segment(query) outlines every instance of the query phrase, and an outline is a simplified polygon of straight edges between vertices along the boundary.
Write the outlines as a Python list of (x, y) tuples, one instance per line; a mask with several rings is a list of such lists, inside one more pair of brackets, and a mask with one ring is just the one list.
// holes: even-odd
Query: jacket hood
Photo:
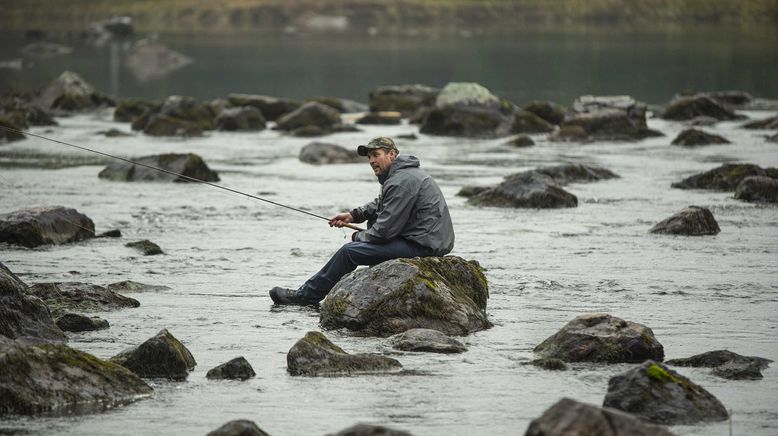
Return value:
[(420, 167), (420, 162), (418, 158), (414, 156), (410, 155), (398, 155), (392, 165), (386, 173), (382, 175), (378, 176), (379, 183), (383, 185), (386, 180), (394, 173), (399, 170), (407, 168), (416, 168)]

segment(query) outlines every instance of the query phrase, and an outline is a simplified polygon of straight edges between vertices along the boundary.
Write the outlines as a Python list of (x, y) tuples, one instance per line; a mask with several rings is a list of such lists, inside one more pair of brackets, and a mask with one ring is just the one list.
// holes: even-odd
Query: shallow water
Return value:
[[(516, 150), (502, 145), (505, 139), (475, 140), (419, 135), (418, 141), (398, 140), (400, 152), (416, 155), (438, 181), (448, 200), (458, 239), (453, 254), (481, 262), (491, 286), (487, 312), (495, 327), (463, 338), (470, 351), (457, 356), (394, 352), (383, 338), (357, 338), (344, 331), (324, 332), (347, 352), (379, 352), (397, 358), (412, 375), (361, 376), (333, 378), (290, 377), (286, 372), (285, 352), (309, 330), (318, 330), (318, 313), (311, 309), (273, 308), (266, 291), (273, 286), (297, 286), (320, 267), (347, 238), (348, 232), (329, 228), (324, 221), (203, 186), (186, 184), (114, 183), (96, 178), (103, 165), (83, 152), (33, 138), (0, 147), (0, 213), (40, 205), (62, 205), (75, 208), (93, 218), (98, 232), (119, 227), (125, 237), (31, 250), (0, 246), (1, 260), (27, 282), (78, 280), (102, 285), (126, 279), (172, 288), (166, 291), (128, 294), (142, 302), (139, 308), (98, 314), (112, 324), (109, 330), (70, 335), (70, 345), (105, 359), (167, 328), (189, 348), (199, 363), (185, 383), (154, 381), (154, 397), (98, 414), (70, 417), (16, 418), (0, 422), (0, 428), (64, 434), (203, 434), (232, 419), (249, 418), (272, 435), (325, 434), (362, 422), (386, 425), (421, 435), (475, 434), (522, 435), (529, 422), (563, 396), (601, 405), (609, 378), (631, 365), (573, 364), (568, 372), (551, 372), (523, 364), (534, 358), (531, 349), (580, 313), (601, 310), (651, 327), (671, 359), (721, 348), (778, 360), (778, 208), (736, 201), (730, 193), (670, 189), (671, 182), (729, 161), (753, 162), (762, 166), (778, 166), (778, 145), (765, 142), (764, 132), (739, 129), (734, 121), (706, 129), (729, 138), (733, 144), (688, 149), (668, 145), (684, 126), (651, 118), (649, 125), (667, 136), (631, 143), (563, 144), (533, 136), (537, 146)], [(129, 131), (128, 125), (111, 122), (111, 111), (60, 119), (60, 126), (32, 131), (127, 158), (162, 152), (197, 152), (221, 175), (221, 184), (328, 216), (373, 199), (379, 188), (366, 164), (311, 166), (297, 160), (298, 151), (311, 140), (283, 136), (272, 130), (255, 133), (214, 133), (195, 139), (164, 139), (142, 136), (107, 139), (94, 133), (114, 126)], [(568, 162), (599, 164), (621, 175), (619, 179), (566, 187), (580, 199), (578, 208), (557, 210), (473, 208), (454, 194), (464, 185), (497, 183), (504, 176), (525, 169)], [(778, 432), (778, 371), (773, 364), (759, 381), (729, 381), (712, 376), (706, 368), (678, 370), (712, 392), (732, 411), (733, 434), (769, 435)], [(646, 232), (655, 223), (691, 204), (710, 207), (722, 230), (716, 237), (679, 237), (652, 235)], [(258, 373), (248, 382), (207, 381), (206, 370), (242, 354)], [(415, 125), (366, 127), (363, 132), (332, 135), (323, 140), (350, 147), (380, 134), (393, 136), (418, 131)], [(694, 426), (675, 426), (673, 432), (689, 435), (729, 435), (729, 422)], [(145, 238), (160, 244), (166, 255), (143, 257), (123, 244)], [(28, 154), (48, 168), (8, 164)], [(748, 112), (755, 119), (774, 114)]]

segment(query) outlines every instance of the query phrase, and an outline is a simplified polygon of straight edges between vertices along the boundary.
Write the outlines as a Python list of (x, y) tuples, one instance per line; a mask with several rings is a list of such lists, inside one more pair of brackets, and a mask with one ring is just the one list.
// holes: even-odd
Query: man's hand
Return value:
[(339, 228), (343, 226), (352, 222), (353, 218), (350, 212), (345, 212), (337, 215), (333, 217), (329, 220), (329, 225), (332, 227), (337, 227)]

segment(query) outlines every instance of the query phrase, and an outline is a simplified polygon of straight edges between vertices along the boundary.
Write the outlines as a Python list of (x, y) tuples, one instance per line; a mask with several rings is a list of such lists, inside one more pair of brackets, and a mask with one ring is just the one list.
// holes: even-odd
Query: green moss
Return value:
[(349, 303), (345, 298), (339, 297), (331, 297), (326, 300), (323, 307), (321, 323), (323, 326), (336, 325), (339, 320), (345, 313)]
[(306, 333), (305, 337), (301, 340), (316, 347), (326, 349), (338, 353), (346, 354), (345, 351), (330, 341), (322, 332), (311, 331)]
[(649, 378), (653, 380), (657, 381), (661, 383), (671, 382), (677, 384), (682, 384), (680, 380), (669, 372), (657, 364), (652, 364), (647, 367), (646, 372)]

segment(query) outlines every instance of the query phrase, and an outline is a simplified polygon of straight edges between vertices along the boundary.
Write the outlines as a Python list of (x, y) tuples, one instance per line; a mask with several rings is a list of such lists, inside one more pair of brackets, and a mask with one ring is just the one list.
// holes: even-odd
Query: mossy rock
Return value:
[(0, 126), (15, 130), (15, 131), (11, 131), (4, 129), (0, 129), (0, 144), (8, 142), (12, 142), (26, 139), (26, 137), (23, 133), (17, 132), (18, 131), (25, 130), (26, 126), (18, 124), (18, 120), (16, 122), (5, 115), (1, 115), (0, 118)]
[(688, 146), (697, 146), (717, 144), (728, 144), (731, 142), (719, 135), (712, 134), (696, 129), (686, 129), (680, 133), (672, 142), (673, 145)]
[(374, 354), (349, 354), (333, 343), (321, 332), (309, 332), (289, 350), (287, 356), (287, 371), (293, 376), (332, 376), (377, 373), (400, 370), (402, 366), (397, 360)]
[(397, 111), (401, 113), (403, 117), (408, 117), (412, 115), (420, 108), (434, 105), (436, 97), (440, 91), (439, 89), (417, 84), (410, 84), (406, 85), (386, 86), (379, 87), (369, 93), (369, 109), (371, 112), (390, 111)]
[(240, 356), (225, 363), (217, 366), (209, 370), (206, 375), (206, 378), (211, 379), (222, 379), (247, 380), (255, 376), (256, 374), (252, 367), (244, 357)]
[(720, 120), (733, 120), (741, 118), (732, 110), (709, 96), (699, 94), (697, 95), (679, 98), (669, 103), (660, 116), (665, 119), (679, 121), (687, 121), (702, 116), (711, 117)]
[(0, 261), (0, 335), (12, 339), (24, 337), (35, 338), (52, 341), (66, 341), (66, 337), (62, 331), (54, 322), (47, 306), (38, 298), (25, 294), (28, 286), (4, 265)]
[(199, 101), (191, 97), (181, 96), (169, 96), (163, 103), (159, 110), (159, 115), (161, 115), (186, 122), (193, 125), (198, 129), (203, 130), (211, 130), (215, 128), (215, 124), (214, 120), (216, 115), (212, 108), (207, 104)]
[(124, 366), (140, 377), (149, 378), (163, 378), (178, 381), (186, 380), (190, 371), (194, 369), (196, 363), (190, 351), (167, 330), (163, 329), (158, 334), (139, 345), (128, 349), (111, 358), (111, 362)]
[(369, 268), (357, 270), (341, 279), (321, 304), (321, 326), (327, 328), (339, 328), (343, 327), (373, 336), (387, 336), (415, 328), (425, 328), (437, 330), (449, 335), (464, 335), (491, 327), (486, 312), (488, 293), (487, 281), (478, 264), (453, 256), (390, 260)]
[(766, 203), (778, 203), (778, 179), (765, 176), (750, 176), (743, 179), (736, 188), (734, 197), (737, 199), (751, 202)]
[(242, 107), (232, 107), (224, 109), (216, 118), (215, 122), (217, 130), (228, 131), (257, 131), (265, 129), (266, 125), (266, 121), (260, 110), (250, 106), (244, 106)]
[(301, 103), (298, 101), (267, 96), (247, 94), (229, 94), (227, 98), (228, 105), (233, 107), (240, 106), (251, 106), (259, 109), (267, 121), (275, 121), (282, 116), (292, 112), (300, 107)]
[(140, 303), (135, 299), (124, 296), (98, 285), (78, 282), (60, 282), (58, 283), (36, 283), (28, 288), (27, 293), (43, 300), (51, 310), (59, 312), (71, 311), (82, 312), (113, 311), (128, 308), (140, 307)]
[(75, 209), (58, 206), (50, 207), (39, 207), (19, 210), (5, 214), (0, 214), (0, 241), (30, 248), (50, 244), (58, 245), (91, 239), (95, 236), (93, 220)]
[(39, 92), (37, 97), (34, 99), (33, 104), (46, 110), (53, 109), (70, 112), (90, 110), (106, 106), (115, 106), (115, 102), (110, 98), (98, 92), (79, 75), (70, 71), (66, 71)]
[(191, 137), (202, 136), (203, 129), (195, 123), (178, 118), (160, 114), (156, 114), (149, 117), (143, 128), (144, 133), (151, 136), (176, 136)]
[(534, 113), (524, 110), (519, 110), (515, 112), (512, 130), (512, 134), (521, 133), (528, 134), (547, 133), (553, 131), (554, 127), (553, 125)]
[(158, 101), (142, 99), (132, 98), (119, 101), (114, 111), (113, 120), (119, 122), (132, 122), (148, 111), (157, 111), (161, 108), (162, 103)]
[(547, 101), (533, 100), (526, 104), (522, 109), (536, 115), (552, 125), (558, 125), (563, 122), (567, 109), (564, 107), (553, 102)]
[[(133, 160), (142, 165), (126, 162), (113, 162), (98, 173), (98, 178), (114, 181), (121, 181), (132, 182), (141, 181), (188, 182), (194, 179), (209, 182), (219, 182), (218, 174), (210, 169), (200, 156), (194, 153), (178, 154), (170, 153), (158, 155), (144, 156)], [(164, 169), (168, 172), (158, 170), (154, 168)]]
[(280, 117), (277, 121), (276, 130), (292, 131), (304, 127), (310, 126), (317, 127), (323, 130), (327, 130), (331, 128), (335, 125), (341, 123), (341, 117), (338, 111), (328, 106), (314, 102), (309, 102), (304, 104), (297, 109)]

